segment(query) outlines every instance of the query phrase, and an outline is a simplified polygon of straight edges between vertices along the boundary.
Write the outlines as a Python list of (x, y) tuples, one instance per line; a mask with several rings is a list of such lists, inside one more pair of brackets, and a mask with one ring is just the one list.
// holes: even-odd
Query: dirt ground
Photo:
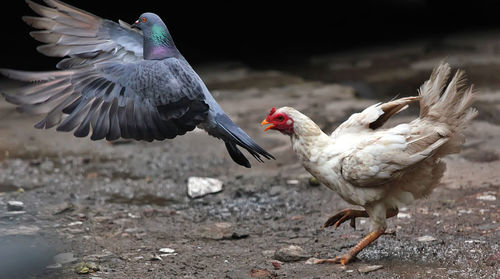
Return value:
[[(284, 64), (276, 63), (272, 68), (232, 63), (201, 65), (195, 67), (225, 111), (259, 143), (278, 158), (264, 164), (254, 161), (251, 169), (242, 168), (232, 162), (221, 142), (198, 130), (173, 140), (161, 142), (94, 142), (51, 130), (36, 130), (32, 126), (41, 117), (20, 114), (4, 101), (0, 101), (0, 278), (376, 278), (500, 278), (500, 272), (500, 147), (500, 32), (464, 35), (379, 48), (305, 58)], [(467, 140), (462, 153), (446, 158), (448, 169), (441, 184), (430, 197), (400, 209), (400, 215), (389, 220), (389, 229), (396, 234), (384, 236), (360, 253), (357, 261), (347, 266), (305, 264), (308, 258), (334, 257), (347, 251), (368, 232), (368, 223), (358, 219), (356, 231), (346, 224), (336, 229), (319, 229), (331, 214), (350, 206), (325, 186), (310, 186), (308, 173), (300, 166), (290, 147), (289, 139), (275, 132), (265, 133), (259, 124), (272, 106), (292, 106), (306, 113), (326, 131), (331, 131), (351, 114), (379, 101), (386, 101), (396, 96), (413, 95), (435, 65), (445, 58), (453, 65), (464, 68), (480, 93), (476, 105), (480, 115), (467, 130)], [(186, 194), (187, 179), (192, 176), (212, 177), (224, 181), (224, 191), (192, 200)], [(275, 251), (295, 244), (303, 249), (300, 260), (275, 262)], [(413, 107), (394, 119), (389, 125), (409, 120), (417, 115), (418, 107)], [(24, 213), (7, 212), (7, 201), (24, 202)], [(383, 265), (380, 269), (366, 273), (362, 269), (374, 265)], [(14, 85), (4, 80), (2, 88)]]

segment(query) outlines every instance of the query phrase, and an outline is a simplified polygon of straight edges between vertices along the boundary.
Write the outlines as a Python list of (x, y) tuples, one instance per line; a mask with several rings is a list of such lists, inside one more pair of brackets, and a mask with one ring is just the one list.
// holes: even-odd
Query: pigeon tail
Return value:
[(246, 158), (237, 147), (236, 144), (246, 149), (254, 158), (260, 162), (264, 162), (260, 156), (262, 156), (267, 159), (275, 159), (273, 155), (272, 155), (266, 151), (256, 143), (240, 128), (225, 114), (220, 114), (215, 117), (215, 121), (217, 122), (217, 129), (219, 134), (222, 134), (222, 139), (226, 142), (226, 147), (233, 161), (245, 167), (250, 168), (251, 166), (249, 162)]

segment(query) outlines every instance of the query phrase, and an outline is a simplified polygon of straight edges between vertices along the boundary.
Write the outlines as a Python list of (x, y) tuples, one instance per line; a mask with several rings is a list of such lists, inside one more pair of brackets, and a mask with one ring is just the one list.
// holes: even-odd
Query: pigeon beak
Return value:
[(137, 27), (138, 29), (139, 20), (137, 20), (133, 23), (135, 24), (130, 25), (133, 27)]
[(267, 119), (264, 119), (261, 123), (262, 126), (266, 125), (271, 124), (271, 125), (265, 128), (265, 131), (269, 131), (268, 130), (273, 128), (275, 125), (267, 121)]

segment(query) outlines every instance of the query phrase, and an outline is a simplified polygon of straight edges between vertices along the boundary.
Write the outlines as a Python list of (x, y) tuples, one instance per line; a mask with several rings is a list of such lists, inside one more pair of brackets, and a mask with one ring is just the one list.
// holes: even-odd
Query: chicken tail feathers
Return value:
[(419, 89), (420, 101), (420, 119), (432, 122), (437, 134), (428, 138), (431, 142), (442, 137), (447, 138), (447, 142), (436, 152), (436, 158), (446, 155), (459, 152), (464, 141), (465, 137), (462, 132), (465, 127), (477, 114), (477, 110), (471, 106), (474, 100), (475, 95), (472, 84), (468, 86), (464, 71), (458, 69), (450, 81), (451, 69), (449, 65), (445, 63), (441, 63), (432, 73), (430, 79), (425, 82)]
[(468, 84), (465, 76), (465, 72), (458, 69), (450, 81), (451, 71), (450, 66), (446, 63), (441, 63), (432, 73), (430, 79), (425, 82), (419, 89), (420, 101), (420, 118), (427, 119), (441, 123), (446, 124), (452, 133), (462, 130), (467, 123), (477, 115), (477, 110), (471, 107), (474, 100), (473, 86)]
[(224, 140), (226, 144), (226, 147), (232, 159), (237, 163), (248, 168), (251, 166), (249, 162), (246, 158), (237, 147), (236, 144), (244, 148), (256, 159), (261, 162), (263, 162), (261, 156), (267, 159), (275, 159), (273, 155), (272, 155), (266, 151), (256, 143), (240, 128), (225, 114), (220, 114), (215, 117), (215, 121), (217, 122), (217, 130), (216, 135)]

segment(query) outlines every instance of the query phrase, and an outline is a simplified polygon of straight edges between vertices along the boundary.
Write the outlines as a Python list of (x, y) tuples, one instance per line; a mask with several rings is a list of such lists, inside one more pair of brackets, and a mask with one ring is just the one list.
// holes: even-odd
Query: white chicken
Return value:
[[(432, 73), (430, 79), (420, 87), (419, 96), (402, 98), (389, 102), (372, 105), (360, 113), (353, 114), (330, 135), (325, 134), (311, 119), (291, 107), (273, 108), (261, 125), (269, 125), (266, 130), (272, 129), (277, 130), (291, 137), (292, 146), (306, 170), (326, 186), (339, 194), (346, 202), (364, 207), (365, 211), (346, 209), (329, 218), (322, 227), (336, 227), (349, 219), (352, 227), (356, 217), (370, 217), (370, 233), (344, 255), (333, 259), (319, 259), (314, 263), (336, 263), (347, 264), (364, 248), (384, 233), (387, 227), (386, 219), (397, 215), (399, 207), (409, 204), (414, 200), (429, 195), (438, 184), (445, 170), (445, 164), (440, 158), (448, 154), (458, 153), (464, 140), (462, 132), (466, 124), (477, 115), (477, 111), (471, 107), (474, 95), (472, 86), (467, 86), (463, 71), (458, 70), (450, 81), (451, 70), (449, 64), (441, 63)], [(410, 122), (386, 129), (379, 129), (391, 116), (407, 108), (408, 104), (419, 100), (420, 114), (418, 118)]]

